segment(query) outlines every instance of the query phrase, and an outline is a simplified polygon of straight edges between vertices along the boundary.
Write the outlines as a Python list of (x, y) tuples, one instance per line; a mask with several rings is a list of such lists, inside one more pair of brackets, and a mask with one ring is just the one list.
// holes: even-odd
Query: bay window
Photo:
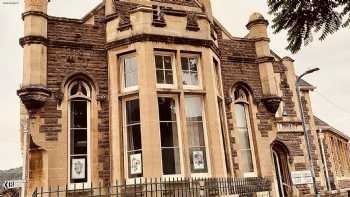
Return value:
[(203, 112), (203, 107), (202, 100), (201, 96), (194, 96), (185, 96), (185, 102), (187, 129), (189, 144), (191, 171), (193, 173), (208, 173), (207, 159), (207, 155), (205, 137), (204, 127)]
[(163, 175), (172, 175), (181, 174), (180, 152), (179, 143), (179, 137), (177, 114), (178, 114), (177, 103), (176, 99), (172, 97), (158, 97), (159, 119), (160, 126), (161, 146), (162, 163), (163, 171)]

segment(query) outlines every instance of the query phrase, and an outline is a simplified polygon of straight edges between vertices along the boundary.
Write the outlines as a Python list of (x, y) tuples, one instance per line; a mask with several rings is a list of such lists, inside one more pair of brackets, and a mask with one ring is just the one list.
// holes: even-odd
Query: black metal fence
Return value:
[(124, 181), (125, 182), (116, 182), (112, 185), (94, 185), (92, 184), (88, 186), (83, 184), (67, 185), (63, 187), (49, 187), (48, 189), (38, 188), (33, 192), (33, 197), (74, 197), (78, 196), (91, 197), (152, 197), (186, 197), (219, 196), (228, 196), (237, 194), (241, 196), (251, 196), (258, 192), (267, 192), (271, 191), (271, 180), (264, 178), (255, 177), (253, 178), (151, 178), (135, 179), (132, 183)]
[(251, 196), (259, 192), (267, 192), (268, 196), (271, 189), (271, 183), (269, 179), (256, 177), (252, 178), (153, 178), (135, 179), (133, 183), (123, 182), (116, 182), (112, 185), (92, 185), (87, 186), (82, 184), (71, 185), (62, 187), (51, 187), (45, 190), (44, 188), (37, 188), (32, 195), (34, 197), (76, 197), (80, 196), (87, 197), (191, 197), (224, 196), (234, 195), (247, 196)]

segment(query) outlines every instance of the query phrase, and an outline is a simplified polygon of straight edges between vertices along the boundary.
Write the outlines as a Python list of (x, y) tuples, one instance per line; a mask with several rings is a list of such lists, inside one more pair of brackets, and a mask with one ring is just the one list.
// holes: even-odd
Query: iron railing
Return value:
[(271, 181), (266, 178), (253, 177), (255, 178), (153, 178), (135, 179), (132, 183), (124, 181), (125, 182), (116, 182), (112, 185), (104, 185), (100, 184), (96, 186), (92, 184), (88, 187), (83, 185), (79, 186), (78, 185), (73, 185), (61, 187), (50, 187), (45, 190), (44, 188), (37, 188), (33, 193), (32, 197), (75, 197), (79, 196), (90, 197), (191, 197), (224, 196), (233, 195), (248, 196), (260, 192), (267, 192), (268, 196), (271, 190)]

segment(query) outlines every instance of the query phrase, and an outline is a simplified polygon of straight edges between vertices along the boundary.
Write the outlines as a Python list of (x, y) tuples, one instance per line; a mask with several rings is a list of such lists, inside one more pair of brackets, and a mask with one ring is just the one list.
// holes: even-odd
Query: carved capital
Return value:
[(261, 100), (265, 106), (268, 111), (273, 114), (275, 114), (277, 111), (282, 100), (282, 98), (277, 96), (266, 96), (267, 97), (263, 97)]
[(47, 88), (43, 86), (38, 86), (32, 85), (30, 86), (22, 87), (21, 89), (17, 90), (17, 94), (20, 98), (22, 102), (25, 106), (29, 112), (35, 112), (42, 107), (51, 95), (51, 91), (47, 89)]
[(103, 94), (99, 94), (98, 96), (97, 94), (97, 101), (102, 102), (108, 101), (107, 100), (107, 95)]

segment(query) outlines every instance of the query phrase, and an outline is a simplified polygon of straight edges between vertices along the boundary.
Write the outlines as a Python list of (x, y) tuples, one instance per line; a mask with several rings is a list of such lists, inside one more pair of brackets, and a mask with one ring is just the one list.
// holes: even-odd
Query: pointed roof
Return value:
[(350, 137), (342, 132), (329, 125), (328, 123), (322, 120), (316, 116), (314, 116), (315, 123), (316, 125), (319, 129), (331, 131), (333, 133), (343, 138), (348, 141), (350, 141)]

